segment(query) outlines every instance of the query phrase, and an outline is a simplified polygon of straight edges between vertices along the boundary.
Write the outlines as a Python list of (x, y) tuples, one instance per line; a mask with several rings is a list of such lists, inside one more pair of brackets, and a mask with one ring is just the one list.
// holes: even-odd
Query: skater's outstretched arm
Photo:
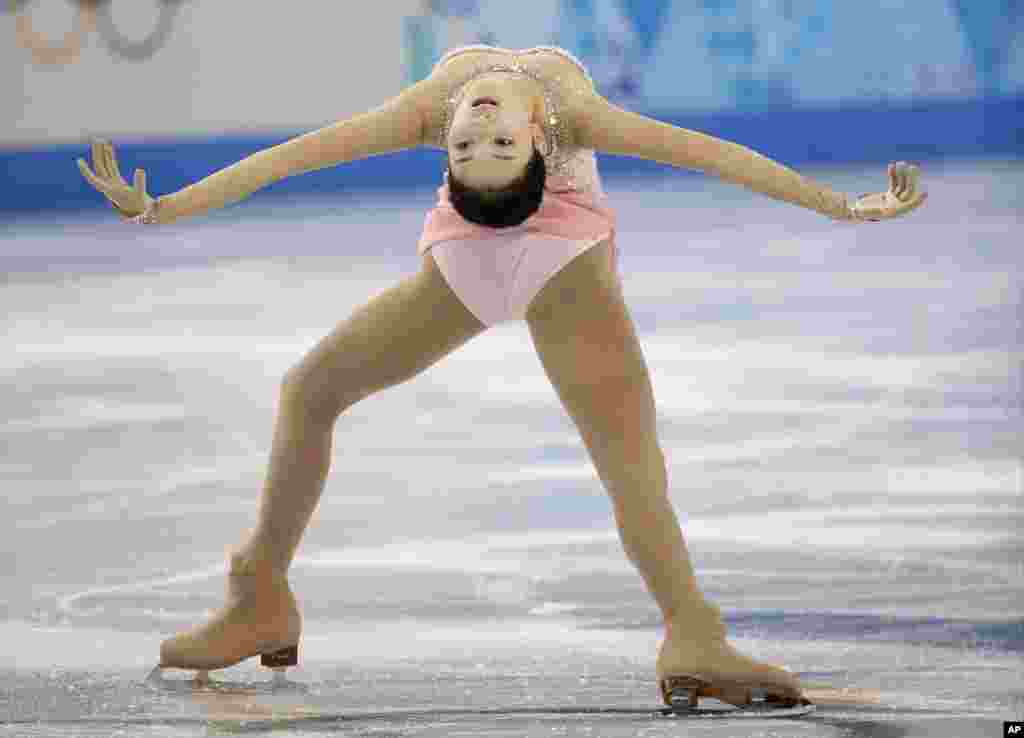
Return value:
[(902, 162), (889, 165), (890, 188), (887, 192), (864, 195), (851, 204), (845, 195), (816, 182), (749, 148), (733, 142), (669, 124), (622, 109), (596, 94), (587, 103), (577, 125), (580, 146), (613, 154), (628, 155), (687, 169), (696, 169), (771, 197), (811, 209), (837, 220), (854, 221), (887, 219), (901, 215), (919, 206), (928, 197), (919, 185), (919, 167)]
[(139, 216), (146, 212), (147, 222), (168, 223), (183, 217), (196, 215), (240, 201), (254, 192), (284, 178), (371, 156), (415, 147), (424, 143), (426, 114), (432, 92), (429, 79), (409, 87), (380, 107), (297, 137), (260, 151), (201, 180), (176, 192), (153, 199), (145, 192), (145, 173), (136, 169), (133, 187), (123, 179), (118, 169), (112, 146), (104, 141), (93, 144), (93, 173), (82, 158), (77, 161), (83, 176), (126, 217)]

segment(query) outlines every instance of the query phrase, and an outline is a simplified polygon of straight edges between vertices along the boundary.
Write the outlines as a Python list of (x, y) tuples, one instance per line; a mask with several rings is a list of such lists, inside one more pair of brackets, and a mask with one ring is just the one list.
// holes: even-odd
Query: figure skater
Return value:
[(795, 674), (741, 655), (728, 642), (720, 610), (701, 593), (667, 488), (666, 461), (657, 437), (655, 405), (649, 373), (622, 291), (615, 252), (616, 221), (597, 174), (594, 151), (632, 156), (705, 173), (844, 222), (876, 221), (903, 215), (925, 202), (917, 165), (890, 164), (888, 190), (849, 201), (846, 197), (742, 145), (625, 111), (600, 95), (583, 64), (557, 46), (515, 50), (476, 44), (447, 52), (427, 77), (375, 109), (264, 149), (179, 191), (156, 198), (147, 195), (145, 173), (137, 168), (132, 186), (122, 178), (110, 143), (92, 144), (93, 170), (79, 158), (81, 174), (131, 223), (163, 224), (223, 207), (285, 177), (421, 145), (447, 150), (447, 169), (436, 206), (427, 215), (418, 246), (422, 268), (353, 312), (284, 375), (257, 525), (230, 555), (226, 603), (207, 623), (162, 642), (159, 666), (203, 671), (224, 668), (261, 654), (264, 666), (295, 666), (302, 619), (286, 575), (328, 475), (334, 431), (339, 417), (361, 399), (415, 377), (490, 326), (524, 318), (546, 374), (575, 425), (613, 505), (622, 545), (663, 614), (666, 632), (656, 660), (657, 683), (667, 704), (674, 689), (688, 686), (692, 705), (700, 695), (748, 705), (752, 688), (790, 705), (805, 699)]

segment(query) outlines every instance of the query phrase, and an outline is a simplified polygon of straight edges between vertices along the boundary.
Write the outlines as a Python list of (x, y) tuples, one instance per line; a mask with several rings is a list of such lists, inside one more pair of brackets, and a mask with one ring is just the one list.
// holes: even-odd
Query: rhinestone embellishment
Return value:
[[(447, 148), (447, 140), (455, 109), (460, 101), (466, 86), (472, 81), (482, 75), (495, 72), (509, 72), (530, 78), (539, 84), (543, 90), (546, 115), (542, 120), (548, 151), (542, 151), (548, 173), (555, 176), (570, 174), (570, 163), (574, 157), (574, 152), (568, 150), (568, 136), (567, 123), (560, 113), (562, 97), (557, 86), (561, 79), (556, 79), (554, 84), (534, 71), (523, 66), (517, 62), (491, 64), (478, 66), (460, 80), (450, 86), (444, 105), (443, 118), (438, 144), (442, 148)], [(570, 59), (584, 74), (592, 86), (592, 79), (580, 62), (567, 52), (553, 47), (539, 47), (522, 53), (527, 54), (548, 51)], [(503, 51), (494, 47), (482, 46), (472, 46), (450, 52), (439, 62), (438, 67), (458, 53), (475, 50), (492, 51)]]

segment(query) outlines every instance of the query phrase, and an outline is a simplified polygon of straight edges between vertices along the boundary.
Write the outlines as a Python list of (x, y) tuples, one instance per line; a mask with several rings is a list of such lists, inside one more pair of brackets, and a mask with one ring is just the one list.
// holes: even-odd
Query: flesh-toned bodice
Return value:
[(513, 72), (535, 81), (544, 89), (545, 111), (542, 123), (550, 149), (544, 159), (549, 178), (548, 189), (590, 189), (594, 175), (594, 157), (592, 151), (578, 148), (574, 141), (574, 115), (582, 100), (596, 93), (594, 82), (583, 64), (569, 52), (558, 47), (545, 46), (516, 50), (484, 45), (472, 45), (449, 50), (435, 66), (430, 76), (440, 82), (441, 99), (438, 106), (440, 113), (435, 123), (432, 144), (445, 149), (453, 113), (465, 86), (479, 76), (497, 71)]

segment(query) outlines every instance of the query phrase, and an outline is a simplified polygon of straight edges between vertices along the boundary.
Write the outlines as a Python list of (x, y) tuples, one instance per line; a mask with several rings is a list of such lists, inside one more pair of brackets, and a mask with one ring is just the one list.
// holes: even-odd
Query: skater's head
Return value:
[(462, 91), (454, 112), (447, 140), (448, 160), (448, 181), (452, 205), (466, 220), (491, 227), (509, 227), (522, 223), (540, 207), (546, 174), (542, 151), (546, 150), (545, 134), (538, 121), (543, 113), (543, 99), (528, 82), (503, 73), (494, 73), (472, 82)]
[(478, 224), (496, 228), (512, 227), (521, 224), (539, 209), (542, 201), (546, 174), (544, 159), (535, 149), (522, 173), (503, 187), (493, 188), (476, 188), (459, 179), (449, 166), (448, 180), (450, 201), (454, 209), (465, 219)]

